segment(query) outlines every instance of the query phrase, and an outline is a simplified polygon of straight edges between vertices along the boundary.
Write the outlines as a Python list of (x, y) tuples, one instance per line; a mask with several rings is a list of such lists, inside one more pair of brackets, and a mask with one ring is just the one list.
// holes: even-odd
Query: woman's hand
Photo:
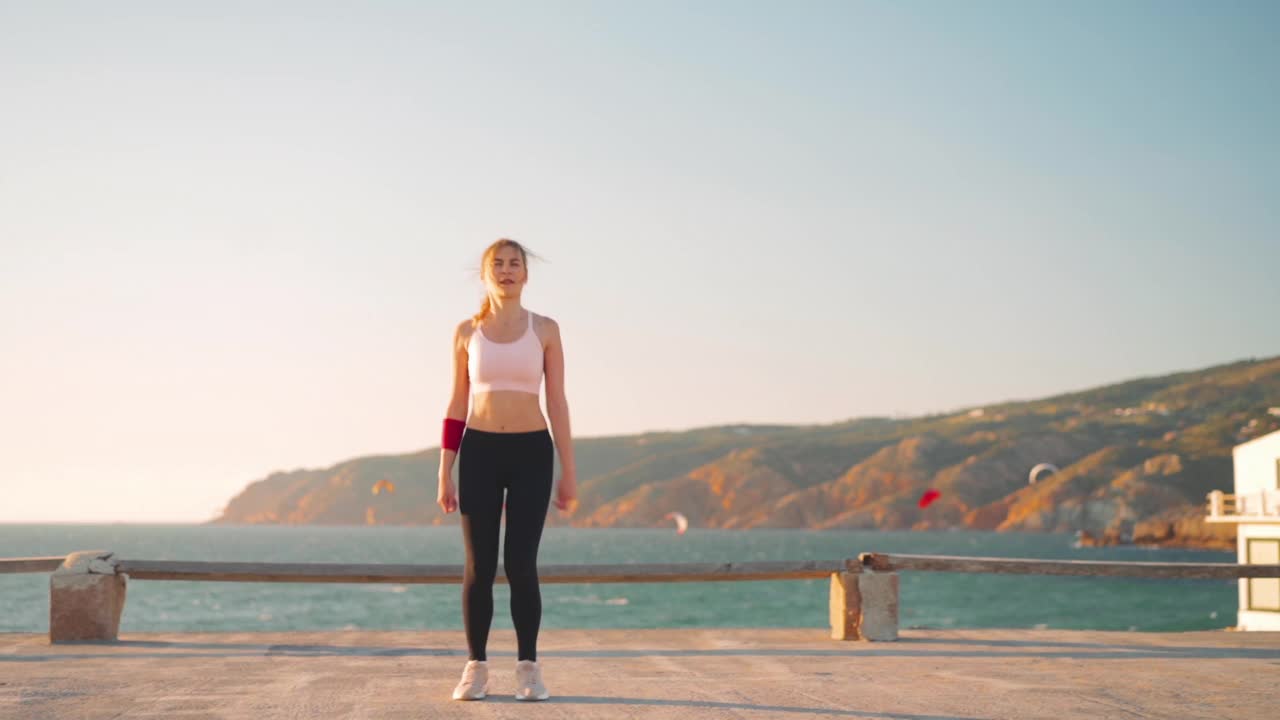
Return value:
[(567, 515), (571, 515), (578, 507), (576, 480), (576, 473), (571, 470), (562, 472), (554, 503), (557, 508)]
[(452, 480), (450, 476), (446, 474), (439, 475), (437, 503), (446, 514), (450, 513), (457, 509), (458, 503)]

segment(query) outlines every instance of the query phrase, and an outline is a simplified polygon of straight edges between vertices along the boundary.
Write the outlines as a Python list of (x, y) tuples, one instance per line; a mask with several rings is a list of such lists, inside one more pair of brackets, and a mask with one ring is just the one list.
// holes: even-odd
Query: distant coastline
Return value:
[[(576, 440), (581, 508), (569, 521), (551, 511), (547, 525), (594, 528), (665, 527), (669, 512), (682, 512), (692, 528), (749, 529), (757, 528), (927, 530), (961, 529), (1079, 534), (1081, 544), (1096, 546), (1132, 545), (1223, 550), (1235, 549), (1234, 526), (1204, 523), (1207, 492), (1232, 487), (1231, 447), (1280, 427), (1280, 358), (1273, 357), (1130, 381), (1033, 401), (1004, 403), (915, 418), (865, 418), (827, 425), (795, 426), (738, 425)], [(212, 523), (306, 525), (439, 525), (457, 522), (434, 505), (438, 448), (409, 454), (357, 458), (326, 468), (277, 472), (248, 485)], [(927, 505), (917, 502), (925, 491), (936, 491), (939, 499)]]

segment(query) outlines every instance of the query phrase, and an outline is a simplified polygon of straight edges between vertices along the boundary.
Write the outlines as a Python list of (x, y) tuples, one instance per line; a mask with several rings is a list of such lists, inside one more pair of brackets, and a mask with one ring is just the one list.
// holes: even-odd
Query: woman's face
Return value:
[(491, 292), (502, 297), (515, 297), (519, 296), (527, 280), (527, 271), (519, 250), (511, 246), (503, 246), (495, 252), (486, 269), (486, 278)]

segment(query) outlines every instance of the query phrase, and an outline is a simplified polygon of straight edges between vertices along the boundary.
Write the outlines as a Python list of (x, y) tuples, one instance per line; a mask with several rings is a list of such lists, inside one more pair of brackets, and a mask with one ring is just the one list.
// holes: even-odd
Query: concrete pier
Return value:
[(462, 631), (157, 634), (122, 634), (117, 642), (50, 643), (44, 634), (0, 634), (0, 718), (79, 720), (118, 718), (250, 718), (257, 720), (305, 718), (889, 718), (895, 720), (940, 720), (944, 718), (1275, 718), (1280, 670), (1280, 633), (1198, 632), (1168, 634), (1045, 630), (901, 630), (894, 642), (833, 642), (827, 629), (543, 630), (539, 657), (552, 698), (542, 703), (518, 703), (512, 698), (516, 643), (512, 631), (494, 630), (490, 640), (491, 696), (484, 701), (461, 703), (448, 699), (466, 658)]

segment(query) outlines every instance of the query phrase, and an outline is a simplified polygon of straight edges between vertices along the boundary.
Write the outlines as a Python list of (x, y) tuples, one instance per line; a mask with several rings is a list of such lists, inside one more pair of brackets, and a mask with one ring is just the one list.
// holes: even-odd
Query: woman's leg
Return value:
[(536, 660), (536, 647), (542, 609), (536, 563), (539, 545), (549, 504), (553, 479), (554, 446), (550, 434), (545, 432), (522, 434), (520, 446), (512, 456), (512, 474), (509, 480), (506, 528), (504, 543), (504, 569), (510, 588), (510, 608), (518, 644), (518, 660)]
[(490, 447), (492, 437), (467, 430), (459, 450), (459, 507), (466, 555), (462, 588), (462, 610), (470, 660), (486, 660), (487, 641), (493, 616), (493, 586), (497, 567), (500, 520), (503, 502), (499, 471), (500, 448)]

